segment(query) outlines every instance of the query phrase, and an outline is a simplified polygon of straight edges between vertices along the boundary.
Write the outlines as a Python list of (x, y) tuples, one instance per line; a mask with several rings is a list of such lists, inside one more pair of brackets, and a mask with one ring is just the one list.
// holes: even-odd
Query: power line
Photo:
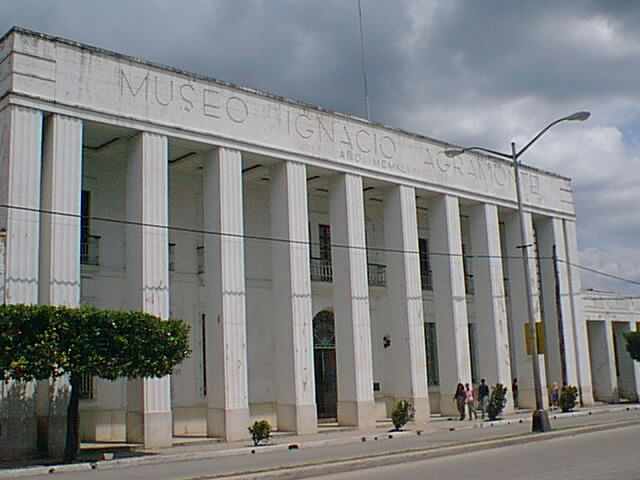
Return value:
[[(107, 217), (93, 216), (84, 216), (80, 214), (6, 204), (0, 204), (0, 208), (16, 210), (40, 214), (51, 215), (109, 223), (133, 226), (162, 229), (172, 231), (202, 235), (209, 235), (250, 240), (301, 245), (308, 246), (322, 246), (319, 242), (296, 240), (275, 237), (264, 235), (253, 235), (214, 231), (197, 228), (166, 225)], [(361, 246), (331, 243), (331, 247), (357, 250), (380, 253), (421, 254), (420, 251), (379, 247)], [(520, 260), (521, 256), (497, 255), (480, 255), (445, 252), (437, 252), (429, 251), (428, 256), (435, 256), (460, 257), (467, 259), (487, 259)], [(573, 263), (563, 259), (557, 258), (558, 261), (579, 269), (620, 281), (640, 286), (640, 281), (632, 280)], [(540, 260), (554, 260), (552, 256), (535, 257)]]

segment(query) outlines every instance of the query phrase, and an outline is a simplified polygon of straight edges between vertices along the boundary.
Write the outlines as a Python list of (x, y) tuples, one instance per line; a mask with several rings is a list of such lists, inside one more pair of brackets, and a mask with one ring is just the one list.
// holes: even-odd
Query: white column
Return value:
[(391, 370), (391, 375), (395, 400), (409, 400), (415, 407), (415, 423), (422, 424), (429, 422), (430, 410), (427, 386), (426, 360), (419, 257), (418, 250), (417, 215), (414, 189), (406, 186), (394, 186), (386, 190), (384, 205), (385, 247), (394, 251), (386, 253), (387, 275), (387, 294), (389, 318), (387, 320), (391, 335), (391, 351), (393, 364)]
[(630, 356), (625, 347), (626, 342), (624, 335), (630, 332), (635, 326), (633, 322), (611, 322), (613, 330), (614, 341), (616, 345), (617, 363), (619, 371), (618, 384), (619, 396), (634, 402), (638, 402), (638, 393), (639, 385), (637, 381), (635, 361)]
[(569, 290), (567, 264), (558, 261), (554, 262), (554, 248), (557, 259), (566, 259), (563, 220), (556, 218), (547, 218), (537, 223), (537, 236), (540, 255), (540, 262), (544, 324), (546, 347), (545, 355), (547, 374), (547, 384), (548, 390), (553, 382), (578, 386), (578, 378), (576, 361), (573, 323), (573, 315)]
[[(536, 401), (533, 374), (532, 355), (528, 355), (526, 350), (525, 335), (526, 328), (529, 323), (527, 305), (527, 293), (525, 283), (525, 275), (521, 248), (520, 222), (518, 213), (514, 213), (505, 218), (505, 243), (504, 248), (508, 257), (507, 264), (509, 287), (509, 296), (512, 332), (511, 347), (514, 351), (519, 390), (519, 406), (529, 408), (536, 408)], [(539, 305), (537, 270), (535, 266), (535, 250), (534, 246), (529, 246), (529, 257), (531, 276), (530, 282), (534, 308), (534, 315), (536, 322), (541, 322)], [(531, 214), (524, 213), (526, 238), (533, 239), (533, 227)], [(537, 357), (539, 368), (542, 389), (546, 384), (546, 374), (544, 366), (544, 357), (541, 353)], [(549, 398), (543, 392), (543, 407), (547, 409)]]
[(354, 425), (361, 429), (369, 429), (375, 427), (375, 409), (373, 393), (373, 377), (367, 267), (362, 178), (351, 174), (338, 175), (330, 190), (330, 218), (332, 242), (333, 294), (335, 312), (338, 410), (338, 422), (347, 425)]
[(479, 377), (485, 377), (490, 386), (498, 382), (509, 388), (505, 412), (507, 413), (513, 409), (513, 404), (511, 388), (511, 373), (509, 341), (502, 261), (502, 254), (497, 206), (488, 204), (479, 204), (470, 210), (471, 248), (473, 259), (474, 284), (475, 288), (474, 302), (477, 331)]
[(446, 415), (457, 415), (457, 410), (453, 397), (458, 382), (471, 382), (471, 371), (468, 328), (468, 321), (462, 252), (460, 217), (458, 198), (448, 195), (441, 195), (431, 202), (429, 221), (430, 225), (431, 245), (430, 254), (434, 280), (433, 289), (437, 333), (440, 382), (440, 412)]
[(308, 207), (305, 164), (285, 161), (271, 168), (271, 206), (272, 236), (286, 241), (274, 241), (272, 245), (274, 323), (276, 333), (276, 365), (278, 429), (303, 434), (317, 432), (317, 413), (315, 398), (311, 288), (309, 258)]
[[(168, 139), (164, 136), (142, 131), (133, 140), (128, 164), (126, 210), (128, 221), (140, 224), (126, 227), (126, 248), (128, 291), (131, 309), (145, 312), (167, 319), (169, 314), (168, 234), (167, 227), (158, 227), (150, 225), (168, 226)], [(127, 441), (143, 442), (146, 447), (170, 446), (172, 442), (172, 421), (170, 399), (170, 376), (154, 378), (130, 381), (128, 385)]]
[(565, 264), (567, 275), (567, 295), (573, 319), (574, 344), (577, 372), (577, 384), (581, 396), (581, 400), (584, 405), (590, 405), (594, 403), (591, 377), (587, 330), (582, 299), (580, 271), (572, 265), (579, 265), (579, 256), (577, 244), (576, 226), (575, 221), (563, 220), (564, 229), (565, 251), (566, 255)]
[[(7, 106), (0, 113), (0, 206), (0, 231), (6, 231), (5, 243), (4, 302), (10, 304), (38, 304), (39, 221), (41, 169), (42, 113), (28, 108)], [(32, 405), (34, 393), (34, 383), (10, 383), (0, 386), (0, 401), (3, 405), (4, 429), (12, 434), (0, 436), (0, 451), (9, 452), (15, 457), (32, 455), (36, 453), (37, 433), (35, 412)]]
[[(40, 236), (40, 303), (76, 307), (80, 304), (80, 214), (82, 171), (82, 122), (77, 119), (53, 114), (45, 121), (42, 193), (42, 207), (44, 211), (57, 212), (69, 215), (42, 214)], [(43, 409), (39, 413), (40, 431), (45, 432), (49, 456), (63, 453), (66, 427), (66, 390), (68, 383), (66, 377), (51, 381), (43, 381), (38, 384), (39, 396), (43, 397)]]
[(207, 358), (208, 411), (207, 428), (209, 436), (221, 436), (228, 441), (247, 438), (249, 421), (246, 320), (246, 294), (245, 285), (242, 168), (241, 152), (225, 148), (219, 148), (204, 156), (203, 190), (204, 194), (204, 230), (217, 233), (204, 236), (205, 265), (205, 286), (208, 295), (206, 305), (207, 326), (206, 330), (208, 351)]
[(588, 321), (588, 329), (589, 345), (591, 353), (591, 369), (594, 381), (593, 390), (596, 399), (600, 401), (611, 402), (619, 402), (617, 377), (616, 373), (614, 340), (612, 327), (610, 321)]

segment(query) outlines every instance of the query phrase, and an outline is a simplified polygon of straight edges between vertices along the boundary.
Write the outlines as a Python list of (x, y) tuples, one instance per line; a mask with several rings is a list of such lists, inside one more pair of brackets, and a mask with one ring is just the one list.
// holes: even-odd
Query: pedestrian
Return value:
[(518, 384), (517, 377), (513, 379), (512, 387), (512, 391), (514, 404), (514, 408), (519, 408)]
[(471, 422), (474, 418), (477, 419), (477, 414), (475, 406), (476, 401), (474, 388), (467, 383), (465, 385), (465, 398), (468, 411), (469, 419)]
[(559, 406), (559, 398), (560, 390), (559, 386), (557, 382), (553, 382), (551, 390), (551, 407), (552, 409), (560, 407)]
[(460, 416), (459, 420), (464, 420), (465, 416), (465, 405), (466, 397), (464, 385), (462, 383), (458, 383), (456, 389), (454, 396), (454, 400), (456, 404)]
[(481, 378), (480, 384), (478, 388), (478, 392), (479, 406), (483, 420), (485, 418), (485, 414), (487, 407), (490, 392), (489, 387), (486, 383), (485, 378)]

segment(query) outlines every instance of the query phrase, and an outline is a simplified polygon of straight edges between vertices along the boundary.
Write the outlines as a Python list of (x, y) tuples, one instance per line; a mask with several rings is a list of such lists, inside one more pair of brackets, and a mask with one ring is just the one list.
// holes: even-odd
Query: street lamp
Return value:
[(548, 415), (543, 406), (542, 390), (538, 360), (538, 354), (536, 336), (536, 323), (531, 286), (531, 274), (527, 248), (533, 244), (528, 241), (525, 225), (525, 214), (522, 201), (521, 188), (519, 172), (519, 157), (537, 140), (552, 127), (564, 121), (583, 121), (589, 118), (590, 112), (580, 111), (553, 121), (544, 128), (519, 151), (516, 151), (515, 142), (511, 142), (511, 155), (481, 147), (468, 147), (460, 149), (446, 149), (444, 152), (447, 157), (455, 157), (469, 151), (480, 151), (510, 160), (513, 164), (516, 189), (517, 205), (520, 223), (520, 236), (522, 256), (524, 269), (528, 319), (532, 342), (531, 347), (536, 405), (536, 409), (533, 413), (532, 422), (532, 432), (543, 432), (551, 430)]

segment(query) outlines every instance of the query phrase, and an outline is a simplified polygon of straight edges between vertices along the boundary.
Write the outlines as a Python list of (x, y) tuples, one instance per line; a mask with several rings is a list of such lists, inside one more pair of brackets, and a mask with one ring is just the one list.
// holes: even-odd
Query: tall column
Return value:
[(579, 264), (579, 256), (577, 244), (576, 226), (575, 221), (563, 220), (566, 258), (564, 262), (567, 274), (567, 295), (573, 320), (574, 344), (577, 372), (577, 385), (580, 393), (581, 401), (584, 405), (592, 405), (594, 402), (592, 388), (592, 383), (587, 333), (587, 329), (582, 299), (580, 271), (572, 265)]
[[(10, 304), (38, 304), (39, 221), (41, 170), (42, 115), (40, 111), (14, 106), (6, 106), (0, 113), (0, 231), (6, 231), (5, 243), (4, 302)], [(34, 383), (10, 383), (0, 386), (0, 398), (4, 427), (11, 435), (0, 435), (0, 452), (9, 452), (15, 457), (35, 454), (37, 433), (35, 413), (32, 406), (34, 391)]]
[[(164, 136), (143, 132), (134, 137), (128, 164), (126, 210), (128, 221), (142, 224), (126, 226), (126, 249), (128, 292), (131, 309), (145, 312), (167, 319), (169, 314), (168, 232), (167, 228), (150, 225), (168, 226), (168, 139)], [(146, 447), (170, 446), (172, 442), (172, 421), (170, 399), (170, 376), (129, 381), (127, 391), (127, 441), (143, 442)]]
[(317, 413), (315, 399), (311, 286), (309, 260), (308, 205), (306, 179), (306, 167), (299, 163), (284, 161), (271, 168), (271, 203), (272, 237), (285, 240), (272, 242), (274, 319), (276, 331), (276, 374), (278, 394), (277, 401), (278, 429), (304, 434), (317, 431)]
[(458, 382), (471, 382), (471, 370), (468, 327), (468, 321), (462, 251), (460, 217), (458, 198), (448, 195), (442, 195), (433, 200), (429, 218), (431, 237), (431, 262), (434, 280), (433, 289), (438, 345), (440, 384), (440, 412), (446, 415), (456, 415), (457, 411), (453, 396)]
[(588, 321), (589, 344), (591, 355), (591, 368), (594, 381), (593, 390), (597, 400), (608, 402), (618, 402), (619, 400), (614, 341), (612, 327), (610, 321)]
[(330, 190), (330, 218), (332, 242), (333, 294), (335, 312), (338, 410), (338, 423), (348, 425), (354, 425), (361, 429), (369, 429), (375, 427), (375, 407), (373, 393), (373, 376), (368, 285), (364, 211), (362, 181), (361, 177), (350, 174), (338, 175)]
[(394, 186), (386, 190), (384, 202), (385, 247), (393, 251), (386, 253), (387, 277), (388, 323), (390, 330), (392, 342), (390, 347), (393, 361), (392, 371), (393, 393), (396, 401), (401, 399), (408, 400), (415, 406), (415, 423), (422, 424), (428, 422), (430, 417), (430, 410), (427, 385), (426, 360), (419, 257), (416, 205), (414, 188), (405, 186)]
[[(471, 249), (473, 254), (474, 287), (475, 285), (474, 302), (477, 329), (479, 376), (486, 378), (489, 386), (498, 382), (507, 387), (511, 386), (511, 372), (508, 330), (502, 261), (502, 254), (497, 206), (488, 204), (479, 204), (470, 210)], [(512, 393), (509, 387), (505, 412), (513, 410)]]
[(207, 360), (208, 409), (207, 428), (208, 436), (221, 436), (228, 441), (247, 438), (249, 421), (247, 353), (245, 268), (244, 263), (242, 165), (241, 152), (225, 148), (219, 148), (204, 156), (203, 190), (204, 194), (204, 231), (218, 233), (205, 235), (204, 243), (205, 265), (205, 285), (208, 295), (206, 306), (207, 317), (206, 344), (208, 349)]
[(571, 307), (571, 298), (569, 292), (567, 264), (554, 260), (554, 253), (557, 258), (562, 259), (566, 258), (563, 223), (561, 219), (555, 218), (547, 218), (537, 223), (537, 233), (540, 261), (540, 268), (544, 317), (544, 327), (546, 347), (545, 355), (548, 387), (555, 381), (559, 384), (578, 385), (578, 378), (575, 351), (573, 320), (573, 313)]
[[(42, 193), (42, 207), (44, 211), (58, 212), (70, 215), (42, 214), (40, 236), (40, 303), (73, 307), (78, 307), (80, 299), (80, 213), (82, 174), (82, 123), (79, 119), (53, 114), (45, 122)], [(61, 454), (64, 449), (64, 436), (66, 428), (66, 404), (65, 393), (67, 382), (65, 378), (60, 378), (53, 381), (41, 381), (38, 386), (38, 397), (42, 397), (42, 409), (38, 414), (39, 431), (44, 437), (41, 442), (46, 442), (48, 454), (53, 455)]]
[[(522, 258), (521, 245), (520, 222), (518, 213), (513, 213), (505, 219), (505, 249), (507, 256), (507, 268), (510, 292), (509, 297), (511, 317), (512, 335), (511, 347), (514, 351), (519, 390), (519, 403), (520, 407), (536, 408), (536, 401), (533, 372), (532, 355), (527, 354), (526, 348), (525, 333), (529, 323), (527, 305), (527, 295), (532, 295), (536, 322), (540, 322), (540, 308), (538, 292), (537, 270), (535, 266), (535, 249), (529, 246), (529, 257), (531, 276), (530, 282), (531, 292), (526, 291), (524, 266)], [(541, 389), (546, 385), (546, 372), (544, 366), (544, 358), (543, 354), (538, 354), (536, 360), (539, 366)], [(524, 213), (526, 238), (533, 239), (533, 227), (531, 214)], [(548, 407), (548, 395), (543, 394), (543, 409)]]
[(634, 402), (638, 402), (638, 391), (640, 386), (637, 380), (635, 362), (631, 357), (625, 347), (625, 340), (624, 335), (630, 332), (632, 328), (635, 329), (635, 324), (632, 322), (611, 322), (614, 339), (616, 346), (615, 352), (617, 356), (617, 363), (619, 372), (618, 381), (619, 396)]

